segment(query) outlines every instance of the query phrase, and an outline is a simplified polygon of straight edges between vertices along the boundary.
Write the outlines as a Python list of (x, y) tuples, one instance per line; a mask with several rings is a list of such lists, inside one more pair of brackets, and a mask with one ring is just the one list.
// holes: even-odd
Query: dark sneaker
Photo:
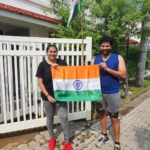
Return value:
[(115, 144), (114, 149), (115, 150), (121, 150), (121, 148), (119, 144)]
[(105, 144), (109, 142), (109, 138), (107, 134), (106, 136), (102, 134), (101, 135), (98, 140), (96, 144), (97, 147), (99, 147), (103, 144)]

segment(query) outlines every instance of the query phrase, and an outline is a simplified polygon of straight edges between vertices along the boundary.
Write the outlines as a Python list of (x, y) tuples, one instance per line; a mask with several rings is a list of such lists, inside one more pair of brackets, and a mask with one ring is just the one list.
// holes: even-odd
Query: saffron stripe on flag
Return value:
[(58, 90), (56, 91), (55, 92), (55, 99), (59, 101), (101, 101), (102, 99), (102, 95), (100, 90), (94, 90), (88, 91), (90, 90), (86, 91), (66, 91)]
[(99, 66), (97, 65), (90, 65), (88, 66), (75, 66), (77, 67), (71, 66), (58, 66), (52, 67), (52, 75), (53, 79), (77, 79), (75, 80), (79, 79), (94, 78), (99, 78), (100, 74), (99, 75), (99, 71), (95, 71), (95, 70), (99, 70)]

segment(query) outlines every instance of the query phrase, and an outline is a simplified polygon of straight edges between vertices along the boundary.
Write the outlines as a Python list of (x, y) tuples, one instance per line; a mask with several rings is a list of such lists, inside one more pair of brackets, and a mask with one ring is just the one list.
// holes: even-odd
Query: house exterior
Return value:
[[(57, 27), (60, 22), (57, 16), (54, 14), (50, 4), (49, 0), (0, 0), (0, 35), (20, 36), (42, 37), (49, 37), (49, 33), (53, 31), (55, 29), (57, 29)], [(44, 11), (47, 10), (49, 11)]]

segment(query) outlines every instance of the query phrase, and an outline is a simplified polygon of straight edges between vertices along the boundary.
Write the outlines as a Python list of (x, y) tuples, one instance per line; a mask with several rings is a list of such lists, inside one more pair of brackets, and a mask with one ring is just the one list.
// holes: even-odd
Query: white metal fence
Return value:
[[(59, 57), (66, 60), (69, 65), (81, 65), (82, 45), (82, 39), (60, 39), (44, 38), (22, 37), (0, 36), (0, 134), (15, 131), (32, 128), (38, 127), (46, 125), (45, 114), (43, 109), (43, 105), (42, 101), (40, 97), (40, 91), (37, 84), (37, 80), (35, 76), (37, 69), (38, 64), (46, 57), (45, 49), (49, 43), (56, 44), (59, 49)], [(86, 118), (88, 121), (91, 117), (91, 102), (69, 102), (68, 105), (69, 120), (74, 120)], [(92, 46), (92, 39), (88, 36), (84, 41), (84, 59), (86, 64), (91, 60)], [(55, 115), (55, 123), (59, 123), (59, 118)]]

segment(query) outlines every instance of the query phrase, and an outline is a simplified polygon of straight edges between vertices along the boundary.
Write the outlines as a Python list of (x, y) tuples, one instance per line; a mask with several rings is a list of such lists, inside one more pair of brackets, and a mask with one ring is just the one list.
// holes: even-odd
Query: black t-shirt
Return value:
[[(51, 65), (49, 64), (44, 60), (45, 61), (42, 61), (39, 65), (37, 70), (36, 77), (42, 78), (43, 80), (44, 86), (45, 84), (46, 89), (51, 96), (54, 97), (53, 86), (52, 78), (51, 69)], [(67, 64), (64, 60), (58, 59), (57, 59), (56, 63), (60, 66), (67, 66)], [(46, 96), (41, 92), (41, 96), (43, 100), (48, 100)]]

